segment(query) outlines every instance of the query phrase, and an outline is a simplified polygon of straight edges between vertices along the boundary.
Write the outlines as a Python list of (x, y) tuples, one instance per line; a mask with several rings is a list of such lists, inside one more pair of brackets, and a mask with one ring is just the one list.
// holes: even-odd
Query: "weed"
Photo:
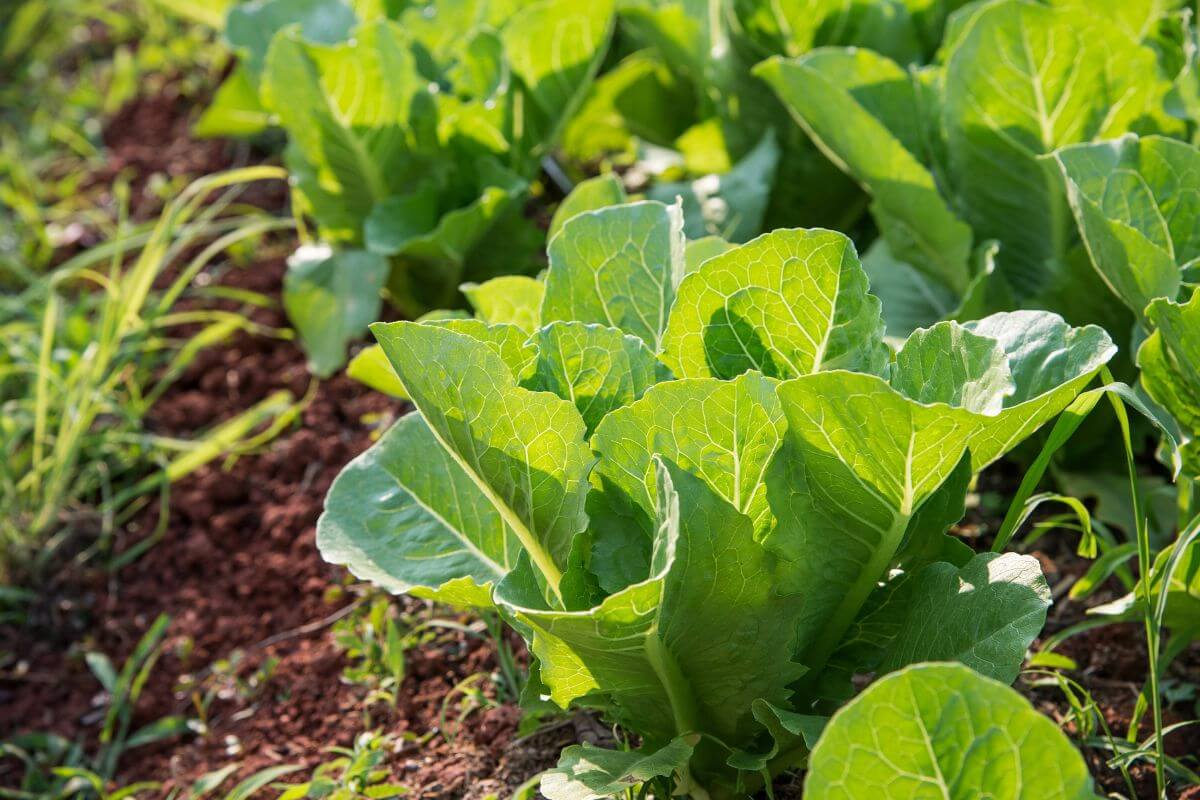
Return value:
[[(278, 170), (254, 167), (202, 178), (172, 202), (152, 229), (125, 231), (100, 252), (94, 250), (70, 260), (46, 276), (31, 275), (24, 290), (0, 304), (0, 334), (8, 345), (0, 356), (0, 573), (16, 563), (32, 562), (34, 574), (47, 564), (64, 540), (79, 529), (99, 529), (92, 551), (107, 551), (119, 527), (151, 494), (223, 454), (249, 449), (291, 422), (297, 409), (289, 394), (279, 393), (194, 440), (182, 441), (147, 434), (143, 424), (147, 411), (201, 349), (239, 330), (258, 330), (244, 315), (216, 310), (181, 313), (173, 308), (197, 274), (227, 247), (289, 225), (256, 212), (228, 213), (234, 195), (248, 181), (279, 178)], [(178, 263), (166, 290), (154, 291), (156, 281)], [(228, 190), (208, 207), (202, 206), (213, 190)], [(199, 252), (185, 259), (181, 256), (197, 247)], [(137, 252), (128, 267), (124, 255)], [(106, 258), (107, 270), (97, 267)]]
[(161, 652), (170, 618), (161, 614), (145, 633), (119, 671), (105, 654), (94, 652), (85, 654), (86, 663), (104, 691), (105, 712), (95, 751), (89, 753), (80, 741), (73, 742), (54, 734), (37, 732), (17, 736), (0, 743), (0, 754), (17, 760), (25, 767), (19, 788), (12, 791), (0, 790), (0, 796), (16, 798), (98, 798), (116, 800), (153, 788), (154, 784), (136, 784), (111, 793), (107, 788), (117, 773), (120, 760), (128, 751), (186, 733), (190, 730), (189, 721), (181, 716), (166, 716), (137, 729), (132, 728), (134, 711)]

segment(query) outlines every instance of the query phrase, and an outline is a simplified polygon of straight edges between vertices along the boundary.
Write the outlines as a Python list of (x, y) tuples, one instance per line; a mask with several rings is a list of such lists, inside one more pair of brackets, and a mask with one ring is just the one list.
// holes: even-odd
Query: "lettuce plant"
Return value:
[(1200, 204), (1200, 150), (1190, 144), (1156, 136), (1138, 137), (1132, 133), (1119, 139), (1062, 148), (1051, 155), (1060, 173), (1088, 258), (1106, 284), (1137, 319), (1132, 338), (1140, 342), (1135, 360), (1141, 371), (1141, 386), (1178, 422), (1184, 468), (1192, 479), (1200, 476), (1200, 370), (1200, 291), (1195, 288), (1200, 279), (1200, 228), (1196, 225)]
[(891, 671), (927, 659), (957, 660), (992, 678), (1011, 682), (1051, 600), (1035, 560), (1019, 555), (976, 554), (945, 531), (962, 516), (971, 477), (1023, 440), (1070, 403), (1116, 350), (1106, 333), (1095, 327), (1074, 328), (1047, 312), (999, 313), (968, 324), (944, 322), (914, 332), (894, 355), (884, 339), (884, 319), (850, 240), (827, 230), (782, 229), (733, 248), (685, 240), (682, 208), (644, 200), (583, 212), (566, 220), (550, 242), (545, 279), (507, 278), (467, 289), (478, 316), (372, 325), (394, 380), (416, 408), (342, 472), (330, 491), (317, 534), (324, 557), (389, 590), (498, 611), (526, 638), (534, 658), (532, 683), (557, 705), (592, 707), (641, 738), (639, 774), (668, 775), (693, 796), (734, 797), (803, 759), (827, 715), (851, 694), (854, 674)]
[(1123, 4), (1120, 13), (1103, 3), (1000, 1), (968, 4), (950, 17), (936, 63), (916, 69), (870, 48), (822, 47), (794, 58), (776, 57), (755, 67), (821, 149), (868, 193), (880, 238), (867, 257), (875, 292), (882, 296), (891, 334), (897, 335), (944, 317), (967, 318), (990, 309), (1034, 305), (1117, 330), (1127, 326), (1127, 315), (1097, 283), (1078, 244), (1068, 200), (1056, 168), (1043, 157), (1062, 147), (1131, 133), (1187, 136), (1190, 124), (1177, 109), (1181, 86), (1193, 80), (1185, 17), (1165, 5)]
[(936, 64), (915, 69), (867, 47), (821, 47), (794, 58), (775, 57), (755, 67), (818, 146), (871, 196), (870, 211), (880, 235), (864, 258), (874, 293), (881, 297), (890, 335), (898, 337), (941, 318), (974, 319), (996, 310), (1030, 306), (1056, 311), (1072, 321), (1094, 323), (1133, 341), (1137, 361), (1121, 363), (1119, 374), (1132, 378), (1140, 367), (1144, 391), (1176, 419), (1188, 471), (1195, 474), (1200, 385), (1187, 365), (1200, 351), (1195, 306), (1188, 305), (1196, 275), (1195, 199), (1200, 163), (1195, 147), (1177, 139), (1190, 137), (1195, 118), (1195, 48), (1188, 16), (1170, 5), (1122, 4), (1120, 11), (1102, 4), (1000, 0), (966, 5), (950, 17)]
[(373, 307), (377, 319), (381, 289), (398, 308), (411, 315), (454, 301), (459, 282), (532, 269), (542, 234), (523, 212), (533, 176), (582, 97), (606, 49), (612, 25), (612, 0), (539, 0), (535, 2), (443, 2), (408, 5), (390, 15), (385, 4), (365, 2), (352, 7), (342, 0), (268, 0), (232, 7), (226, 33), (242, 56), (239, 76), (267, 114), (287, 135), (286, 161), (299, 207), (315, 220), (321, 242), (335, 248), (314, 265), (310, 255), (300, 254), (288, 292), (327, 299), (287, 303), (317, 372), (324, 375), (343, 365), (347, 338), (364, 332), (353, 310)]
[(684, 198), (685, 223), (688, 235), (714, 234), (741, 243), (762, 231), (782, 226), (819, 225), (845, 230), (852, 227), (865, 209), (862, 194), (789, 118), (788, 110), (751, 68), (770, 56), (796, 57), (819, 47), (868, 47), (902, 64), (924, 64), (938, 50), (948, 13), (962, 3), (871, 0), (867, 2), (764, 0), (624, 0), (618, 3), (618, 41), (625, 56), (602, 72), (565, 132), (562, 149), (571, 160), (583, 162), (612, 157), (634, 162), (634, 175), (648, 173), (661, 180), (648, 189), (648, 197), (671, 202), (677, 194)]

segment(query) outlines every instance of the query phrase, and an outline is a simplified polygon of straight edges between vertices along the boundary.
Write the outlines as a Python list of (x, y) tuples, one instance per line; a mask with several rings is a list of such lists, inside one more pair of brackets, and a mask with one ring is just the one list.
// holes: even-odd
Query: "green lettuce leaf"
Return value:
[(1065, 800), (1094, 800), (1097, 796), (1083, 759), (1052, 721), (1035, 710), (1023, 697), (1002, 683), (983, 677), (963, 666), (937, 663), (912, 666), (879, 680), (833, 717), (810, 757), (804, 798), (836, 797), (886, 800), (923, 796), (1000, 797), (1027, 800), (1053, 797)]
[(373, 446), (346, 467), (330, 489), (325, 511), (318, 523), (317, 544), (325, 560), (346, 566), (355, 576), (395, 593), (411, 593), (451, 604), (491, 608), (491, 588), (513, 568), (522, 545), (490, 501), (476, 483), (442, 447), (420, 415), (411, 414), (401, 419)]
[(879, 301), (867, 293), (867, 281), (850, 240), (839, 233), (817, 230), (782, 230), (766, 234), (745, 245), (708, 259), (682, 281), (663, 342), (663, 358), (677, 376), (731, 378), (747, 370), (757, 370), (770, 377), (788, 378), (830, 368), (882, 372), (887, 359)]
[(979, 240), (994, 238), (1001, 242), (1000, 268), (1020, 298), (1034, 297), (1050, 286), (1066, 255), (1073, 227), (1058, 174), (1039, 158), (1062, 146), (1125, 133), (1162, 99), (1167, 84), (1157, 77), (1155, 54), (1098, 14), (1079, 9), (1057, 8), (1023, 0), (1006, 0), (982, 5), (964, 21), (956, 38), (948, 37), (942, 116), (950, 173), (961, 212)]
[(550, 394), (522, 389), (498, 355), (483, 342), (440, 326), (401, 322), (372, 325), (372, 330), (395, 369), (402, 385), (443, 449), (473, 481), (519, 541), (537, 569), (547, 597), (563, 604), (562, 575), (568, 570), (575, 536), (585, 528), (587, 519), (583, 509), (593, 458), (584, 438), (585, 424), (573, 405)]
[(583, 213), (569, 219), (548, 247), (550, 265), (541, 316), (543, 321), (562, 320), (592, 323), (618, 328), (639, 337), (657, 353), (684, 269), (684, 240), (680, 208), (653, 202), (640, 202)]
[(1181, 304), (1162, 298), (1154, 300), (1145, 311), (1154, 330), (1137, 352), (1137, 362), (1142, 371), (1141, 382), (1147, 393), (1177, 419), (1185, 438), (1181, 444), (1185, 469), (1191, 476), (1200, 476), (1200, 404), (1200, 322), (1200, 290), (1195, 290), (1187, 303)]
[(531, 339), (538, 351), (535, 372), (527, 384), (532, 388), (552, 392), (574, 403), (582, 416), (590, 435), (607, 414), (634, 402), (663, 377), (665, 372), (642, 340), (613, 328), (577, 322), (554, 322), (538, 330)]
[(599, 748), (587, 743), (570, 746), (563, 751), (556, 768), (544, 773), (540, 783), (540, 792), (548, 800), (598, 800), (624, 794), (627, 790), (653, 778), (668, 777), (678, 770), (685, 769), (694, 749), (694, 743), (689, 737), (678, 737), (657, 751), (647, 754), (639, 750), (616, 751)]
[(282, 298), (285, 311), (299, 335), (313, 373), (324, 378), (345, 365), (349, 343), (365, 334), (369, 324), (378, 318), (382, 303), (380, 294), (389, 270), (386, 260), (372, 253), (351, 250), (335, 251), (326, 245), (303, 246), (289, 257)]
[(1155, 136), (1141, 138), (1129, 135), (1113, 141), (1073, 146), (1057, 150), (1052, 157), (1063, 175), (1070, 204), (1092, 264), (1113, 291), (1139, 317), (1154, 298), (1176, 299), (1181, 285), (1181, 266), (1200, 255), (1200, 229), (1196, 221), (1200, 211), (1200, 153), (1189, 144)]
[(866, 49), (821, 49), (793, 61), (775, 58), (757, 67), (755, 72), (771, 85), (799, 123), (832, 160), (849, 173), (872, 197), (872, 210), (892, 253), (958, 295), (965, 292), (970, 279), (969, 262), (973, 233), (944, 200), (932, 175), (915, 154), (921, 150), (921, 134), (916, 89), (910, 76), (898, 65)]
[(753, 521), (756, 539), (761, 539), (771, 524), (763, 475), (781, 440), (783, 421), (772, 383), (756, 373), (747, 373), (734, 380), (692, 379), (668, 382), (652, 388), (639, 401), (610, 413), (597, 428), (591, 444), (599, 459), (591, 479), (595, 489), (587, 502), (594, 538), (591, 566), (603, 588), (612, 592), (646, 577), (655, 532), (654, 511), (657, 507), (653, 461), (660, 456), (701, 478), (719, 497)]
[(651, 748), (665, 745), (678, 735), (696, 732), (732, 742), (758, 728), (750, 706), (760, 698), (783, 706), (789, 694), (787, 686), (801, 671), (790, 659), (795, 636), (788, 623), (801, 598), (776, 591), (771, 582), (776, 560), (753, 542), (753, 524), (696, 477), (659, 459), (655, 465), (657, 491), (656, 532), (651, 576), (608, 597), (592, 610), (572, 613), (530, 608), (505, 597), (503, 584), (496, 596), (517, 619), (533, 631), (532, 649), (541, 666), (541, 677), (560, 706), (586, 696), (592, 703), (602, 697), (613, 719), (645, 736)]

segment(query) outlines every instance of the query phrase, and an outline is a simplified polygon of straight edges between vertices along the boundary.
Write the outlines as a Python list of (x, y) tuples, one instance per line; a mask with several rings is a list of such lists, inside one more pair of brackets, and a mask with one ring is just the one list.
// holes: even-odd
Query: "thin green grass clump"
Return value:
[[(46, 563), (69, 533), (85, 530), (100, 534), (91, 547), (103, 547), (144, 496), (219, 456), (254, 444), (287, 422), (294, 404), (288, 393), (280, 393), (190, 442), (168, 439), (147, 433), (143, 423), (149, 409), (201, 350), (240, 329), (256, 327), (244, 314), (215, 310), (175, 310), (202, 269), (228, 248), (292, 224), (232, 205), (239, 184), (281, 177), (278, 169), (249, 167), (197, 180), (169, 206), (151, 229), (124, 226), (116, 238), (67, 262), (45, 276), (29, 276), (22, 290), (6, 297), (0, 306), (0, 501), (0, 577), (17, 564), (33, 568)], [(154, 287), (169, 269), (172, 277), (164, 290)], [(228, 190), (209, 204), (212, 191)]]

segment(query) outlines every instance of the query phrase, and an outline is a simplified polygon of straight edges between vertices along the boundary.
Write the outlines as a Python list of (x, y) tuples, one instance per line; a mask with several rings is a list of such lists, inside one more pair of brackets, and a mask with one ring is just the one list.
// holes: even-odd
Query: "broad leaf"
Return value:
[(649, 754), (636, 750), (617, 751), (599, 748), (587, 743), (567, 747), (560, 757), (557, 767), (545, 773), (541, 778), (540, 791), (548, 800), (596, 800), (623, 795), (625, 791), (653, 778), (670, 776), (675, 772), (686, 767), (694, 748), (694, 741), (681, 736), (673, 740), (661, 749)]
[(840, 234), (819, 230), (781, 230), (764, 235), (747, 244), (709, 259), (682, 281), (663, 343), (663, 358), (677, 376), (730, 378), (751, 369), (772, 377), (788, 378), (823, 370), (843, 368), (871, 372), (882, 372), (887, 359), (879, 301), (867, 293), (867, 281), (850, 240)]
[(594, 323), (617, 328), (641, 338), (653, 351), (657, 352), (684, 268), (684, 241), (680, 208), (653, 202), (639, 202), (580, 214), (567, 221), (559, 235), (550, 242), (548, 250), (550, 264), (541, 316), (543, 321), (561, 320)]
[(538, 353), (535, 371), (529, 382), (531, 388), (552, 392), (574, 403), (582, 416), (590, 434), (608, 413), (633, 403), (661, 378), (661, 369), (652, 353), (640, 339), (623, 333), (617, 329), (577, 322), (554, 322), (537, 331), (533, 337)]
[(376, 344), (362, 349), (352, 358), (346, 368), (347, 376), (375, 390), (399, 399), (407, 399), (402, 386), (381, 347)]
[(372, 447), (349, 464), (331, 487), (318, 528), (317, 543), (325, 560), (346, 566), (358, 579), (369, 580), (393, 593), (410, 593), (460, 605), (491, 607), (491, 587), (510, 571), (522, 546), (484, 492), (440, 444), (418, 413), (403, 417)]
[[(572, 614), (511, 605), (510, 612), (533, 630), (532, 650), (541, 663), (541, 677), (561, 706), (577, 698), (605, 699), (614, 719), (646, 736), (652, 746), (663, 746), (681, 733), (706, 733), (729, 741), (746, 735), (756, 727), (750, 707), (759, 697), (781, 705), (787, 699), (787, 684), (800, 673), (791, 660), (794, 637), (788, 621), (795, 612), (800, 598), (779, 593), (770, 579), (775, 569), (775, 558), (754, 543), (752, 522), (723, 500), (701, 480), (660, 460), (656, 465), (656, 535), (651, 577), (611, 595), (590, 611)], [(755, 667), (765, 663), (773, 664), (770, 671)]]
[(373, 325), (372, 329), (396, 371), (405, 390), (442, 447), (477, 486), (519, 540), (555, 601), (564, 602), (560, 587), (563, 573), (568, 569), (573, 539), (587, 525), (583, 507), (592, 457), (584, 438), (585, 424), (572, 404), (552, 395), (519, 388), (508, 367), (485, 343), (442, 327), (405, 322)]
[(951, 317), (960, 300), (953, 291), (941, 283), (931, 279), (910, 264), (893, 256), (884, 239), (878, 238), (862, 255), (862, 265), (868, 279), (871, 293), (880, 299), (888, 341), (902, 341), (916, 329), (930, 326), (941, 320)]
[(528, 92), (526, 101), (540, 112), (540, 118), (527, 117), (526, 134), (534, 133), (538, 138), (526, 144), (533, 153), (555, 139), (565, 120), (577, 107), (604, 54), (613, 22), (612, 0), (543, 0), (524, 6), (501, 30), (501, 41), (513, 73), (519, 78)]
[(894, 387), (907, 396), (922, 403), (944, 403), (980, 414), (993, 415), (1000, 413), (1006, 398), (1015, 392), (1007, 354), (997, 340), (971, 332), (958, 324), (943, 322), (929, 328), (915, 331), (898, 352), (891, 382)]
[(483, 261), (495, 258), (495, 254), (486, 252), (485, 239), (517, 211), (527, 189), (527, 182), (488, 159), (479, 163), (478, 175), (484, 185), (475, 200), (436, 217), (435, 198), (428, 192), (418, 192), (410, 196), (393, 196), (375, 205), (364, 225), (364, 235), (368, 249), (394, 257), (401, 267), (394, 271), (389, 287), (397, 304), (413, 313), (426, 308), (455, 302), (455, 292), (472, 259)]
[(873, 198), (872, 211), (892, 252), (956, 294), (964, 293), (970, 278), (968, 260), (972, 244), (972, 232), (956, 215), (942, 197), (932, 175), (914, 154), (922, 147), (918, 104), (912, 78), (896, 64), (869, 51), (820, 49), (792, 62), (776, 58), (755, 69), (773, 87), (790, 111), (834, 163), (841, 165)]
[(935, 563), (894, 580), (900, 584), (891, 588), (883, 608), (877, 613), (880, 618), (893, 617), (894, 633), (881, 647), (883, 660), (867, 667), (885, 673), (922, 661), (954, 661), (965, 664), (981, 674), (1008, 683), (1016, 678), (1029, 646), (1042, 630), (1051, 601), (1050, 590), (1035, 558), (1020, 555), (987, 553), (977, 555), (959, 569), (948, 563)]
[(345, 364), (348, 343), (365, 335), (368, 324), (378, 319), (382, 301), (380, 292), (386, 280), (389, 268), (385, 259), (363, 251), (335, 251), (327, 246), (302, 246), (288, 260), (288, 270), (284, 280), (283, 303), (289, 319), (298, 332), (313, 372), (322, 377), (328, 376)]
[(1000, 268), (1021, 298), (1034, 296), (1050, 285), (1065, 256), (1072, 229), (1060, 179), (1039, 157), (1065, 145), (1126, 132), (1162, 96), (1166, 86), (1156, 78), (1155, 54), (1100, 16), (1018, 0), (1004, 0), (979, 7), (952, 42), (944, 74), (943, 123), (951, 175), (961, 210), (979, 240), (993, 238), (1001, 241)]
[(995, 314), (963, 325), (968, 331), (997, 341), (1006, 354), (1014, 388), (1013, 394), (1006, 394), (1001, 412), (988, 418), (982, 430), (973, 436), (970, 442), (973, 468), (979, 471), (1013, 448), (1048, 421), (1060, 413), (1116, 353), (1116, 347), (1106, 332), (1097, 326), (1071, 327), (1057, 315), (1046, 312), (1019, 311)]
[(753, 520), (756, 539), (762, 537), (771, 523), (763, 475), (782, 437), (783, 421), (771, 382), (752, 372), (731, 381), (700, 379), (668, 382), (650, 389), (640, 401), (612, 412), (598, 427), (591, 443), (599, 458), (591, 479), (595, 488), (588, 501), (594, 540), (591, 566), (604, 589), (614, 591), (646, 577), (654, 534), (654, 511), (657, 507), (653, 459), (660, 456), (702, 478), (724, 501)]
[(1178, 304), (1162, 297), (1151, 303), (1146, 313), (1155, 329), (1138, 351), (1137, 362), (1142, 371), (1142, 384), (1151, 397), (1176, 418), (1188, 441), (1183, 444), (1186, 471), (1192, 475), (1200, 475), (1200, 399), (1200, 290), (1195, 290), (1187, 304)]
[(219, 137), (249, 137), (257, 135), (268, 129), (271, 124), (270, 114), (263, 106), (259, 96), (257, 82), (244, 65), (239, 64), (216, 91), (212, 101), (197, 121), (191, 132), (200, 138)]
[(314, 205), (322, 225), (344, 238), (359, 238), (359, 228), (376, 203), (409, 185), (420, 165), (412, 162), (407, 124), (415, 95), (424, 88), (409, 52), (393, 24), (383, 21), (358, 27), (353, 43), (325, 46), (307, 43), (295, 32), (285, 32), (273, 39), (264, 70), (262, 92), (265, 105), (276, 114), (290, 138), (290, 164), (308, 201)]
[(1140, 316), (1151, 301), (1160, 297), (1176, 299), (1181, 283), (1180, 266), (1200, 255), (1200, 152), (1188, 144), (1158, 137), (1139, 138), (1129, 135), (1115, 141), (1067, 147), (1052, 154), (1064, 178), (1071, 207), (1093, 265), (1116, 295)]
[(1006, 685), (981, 676), (966, 667), (949, 664), (921, 664), (899, 671), (876, 682), (833, 717), (809, 759), (804, 798), (844, 797), (865, 800), (898, 800), (916, 797), (1002, 797), (1014, 800), (1038, 800), (1051, 797), (1067, 800), (1093, 800), (1096, 796), (1084, 761), (1057, 726)]
[(771, 3), (735, 0), (740, 20), (748, 32), (770, 51), (796, 56), (821, 46), (842, 45), (870, 48), (905, 63), (920, 59), (923, 49), (932, 50), (939, 37), (937, 13), (945, 3), (939, 1), (881, 0), (848, 3), (841, 0), (777, 0)]
[(790, 563), (782, 587), (786, 591), (805, 591), (805, 603), (796, 621), (803, 662), (815, 671), (825, 664), (897, 553), (913, 515), (953, 472), (971, 440), (982, 428), (985, 418), (959, 408), (924, 405), (903, 396), (877, 376), (830, 371), (801, 377), (782, 383), (777, 392), (788, 424), (784, 442), (767, 475), (768, 502), (779, 522), (767, 540)]
[(460, 289), (466, 297), (480, 319), (490, 324), (505, 323), (514, 325), (531, 334), (539, 327), (541, 307), (544, 295), (544, 285), (541, 281), (525, 276), (502, 276), (480, 284), (470, 283), (462, 285)]

